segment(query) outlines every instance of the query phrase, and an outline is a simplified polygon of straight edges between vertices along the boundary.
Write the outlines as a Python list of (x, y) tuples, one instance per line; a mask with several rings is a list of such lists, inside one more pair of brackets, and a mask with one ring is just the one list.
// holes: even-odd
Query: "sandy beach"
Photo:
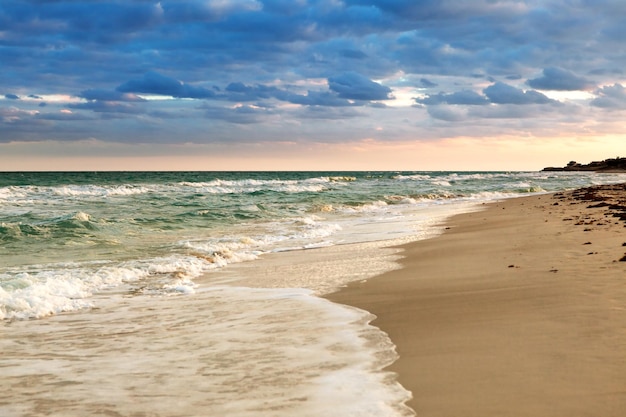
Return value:
[(626, 409), (626, 268), (625, 189), (624, 185), (598, 187), (572, 192), (512, 199), (488, 205), (484, 211), (456, 216), (448, 221), (446, 233), (439, 237), (406, 245), (402, 269), (353, 285), (330, 296), (331, 300), (363, 308), (378, 316), (373, 324), (385, 331), (396, 345), (400, 358), (389, 369), (398, 373), (400, 383), (414, 394), (409, 404), (419, 417), (442, 416), (568, 416), (623, 416)]

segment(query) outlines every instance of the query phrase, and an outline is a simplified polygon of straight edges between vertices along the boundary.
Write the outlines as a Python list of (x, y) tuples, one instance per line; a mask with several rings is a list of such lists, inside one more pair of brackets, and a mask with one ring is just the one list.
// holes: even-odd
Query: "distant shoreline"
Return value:
[(588, 164), (581, 164), (575, 161), (571, 161), (564, 167), (546, 167), (541, 171), (583, 171), (600, 172), (615, 173), (626, 172), (626, 158), (619, 158), (608, 159), (601, 161), (595, 161)]

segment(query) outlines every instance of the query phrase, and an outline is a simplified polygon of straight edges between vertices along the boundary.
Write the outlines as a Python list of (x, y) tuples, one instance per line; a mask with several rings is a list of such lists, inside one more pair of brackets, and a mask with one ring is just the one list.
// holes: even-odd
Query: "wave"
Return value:
[(277, 252), (286, 250), (301, 249), (321, 244), (325, 246), (330, 243), (319, 240), (327, 238), (343, 229), (336, 223), (328, 222), (314, 215), (270, 222), (264, 225), (267, 233), (248, 236), (225, 236), (209, 239), (191, 239), (182, 241), (177, 244), (192, 254), (206, 260), (214, 267), (223, 267), (230, 263), (235, 263), (253, 260), (264, 253)]
[(357, 205), (346, 205), (340, 208), (339, 211), (345, 213), (365, 213), (382, 212), (387, 211), (388, 205), (386, 201), (381, 200), (377, 200), (371, 202), (361, 203)]
[(398, 175), (392, 176), (392, 179), (402, 181), (421, 181), (428, 180), (432, 178), (431, 175), (425, 174), (414, 174), (410, 175)]
[(47, 238), (80, 235), (81, 231), (90, 232), (99, 230), (99, 225), (92, 218), (89, 214), (80, 211), (46, 220), (24, 216), (20, 217), (18, 221), (0, 223), (0, 240), (8, 241), (34, 237), (42, 237)]
[(357, 178), (353, 176), (335, 176), (331, 177), (328, 177), (328, 179), (332, 182), (353, 182), (357, 180)]
[(38, 236), (44, 233), (41, 228), (33, 226), (28, 224), (18, 223), (0, 223), (0, 241), (8, 242), (17, 241), (25, 237), (34, 236)]
[[(179, 241), (161, 249), (170, 255), (123, 261), (97, 261), (78, 263), (65, 263), (5, 268), (0, 274), (0, 319), (19, 319), (38, 318), (54, 314), (93, 307), (92, 295), (109, 289), (124, 286), (128, 292), (137, 295), (155, 295), (193, 293), (196, 287), (194, 279), (206, 272), (222, 268), (230, 264), (251, 261), (266, 253), (331, 245), (333, 243), (323, 240), (342, 229), (338, 224), (328, 222), (314, 215), (307, 215), (263, 224), (267, 232), (248, 237), (243, 235), (228, 237), (188, 239)], [(78, 212), (58, 218), (55, 224), (64, 226), (68, 222), (75, 224), (89, 224), (93, 219), (88, 213)]]
[(147, 193), (155, 190), (154, 186), (130, 185), (105, 186), (93, 185), (68, 185), (66, 186), (53, 187), (47, 190), (54, 195), (63, 196), (92, 196), (99, 197), (122, 196), (128, 196)]
[(173, 255), (168, 257), (146, 259), (124, 262), (116, 265), (108, 262), (89, 262), (81, 264), (67, 263), (33, 267), (29, 271), (12, 273), (11, 270), (0, 275), (0, 319), (20, 319), (39, 318), (63, 312), (79, 310), (94, 307), (91, 298), (95, 293), (127, 284), (135, 284), (129, 290), (136, 294), (151, 294), (192, 293), (197, 285), (191, 280), (211, 268), (204, 259), (192, 256)]
[(264, 191), (269, 191), (289, 193), (300, 193), (307, 192), (316, 193), (328, 190), (331, 183), (333, 184), (347, 182), (356, 180), (348, 177), (338, 178), (340, 177), (319, 177), (300, 180), (260, 180), (254, 179), (232, 180), (225, 180), (217, 179), (207, 182), (182, 182), (177, 184), (181, 186), (193, 188), (200, 192), (212, 194), (225, 194), (256, 193)]
[(13, 236), (14, 238), (32, 236), (60, 234), (70, 231), (74, 232), (79, 229), (94, 231), (99, 229), (99, 224), (87, 213), (80, 211), (48, 219), (40, 219), (33, 217), (25, 216), (21, 216), (18, 221), (0, 223), (0, 236)]
[(113, 186), (91, 185), (65, 185), (48, 187), (40, 186), (15, 186), (5, 187), (0, 189), (0, 206), (5, 205), (47, 205), (54, 204), (55, 201), (62, 202), (71, 200), (92, 199), (104, 199), (114, 197), (127, 197), (161, 191), (161, 187), (152, 185), (148, 186), (125, 185)]

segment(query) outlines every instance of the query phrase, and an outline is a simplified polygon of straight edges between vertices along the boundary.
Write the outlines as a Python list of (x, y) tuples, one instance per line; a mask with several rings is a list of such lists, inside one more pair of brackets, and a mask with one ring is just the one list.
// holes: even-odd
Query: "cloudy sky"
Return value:
[(63, 169), (198, 169), (202, 170), (287, 169), (379, 169), (444, 170), (537, 169), (574, 160), (581, 162), (626, 155), (626, 2), (622, 0), (374, 0), (93, 0), (1, 0), (0, 5), (0, 170)]

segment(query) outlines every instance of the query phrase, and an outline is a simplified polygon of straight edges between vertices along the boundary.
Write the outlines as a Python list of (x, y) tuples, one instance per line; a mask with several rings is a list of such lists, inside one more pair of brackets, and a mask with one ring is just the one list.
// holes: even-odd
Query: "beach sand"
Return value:
[(626, 187), (620, 185), (508, 200), (487, 205), (484, 211), (455, 216), (447, 224), (449, 230), (439, 237), (406, 245), (402, 269), (356, 284), (329, 296), (331, 300), (365, 309), (378, 316), (373, 324), (388, 333), (401, 357), (389, 369), (398, 373), (401, 384), (414, 394), (408, 405), (421, 417), (442, 416), (532, 416), (537, 417), (626, 416), (626, 258), (626, 215)]

